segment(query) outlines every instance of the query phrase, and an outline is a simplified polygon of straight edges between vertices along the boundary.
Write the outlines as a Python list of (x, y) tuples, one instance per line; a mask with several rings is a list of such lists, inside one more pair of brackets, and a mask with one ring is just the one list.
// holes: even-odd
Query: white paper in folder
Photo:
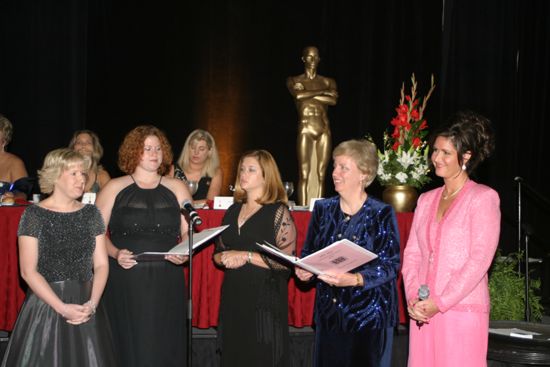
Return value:
[[(163, 260), (166, 255), (189, 255), (189, 243), (188, 238), (175, 246), (167, 252), (144, 252), (134, 255), (133, 258), (137, 261), (156, 261)], [(211, 239), (218, 235), (226, 229), (229, 226), (227, 225), (206, 229), (198, 233), (193, 236), (193, 250), (195, 250), (199, 247), (206, 243)]]

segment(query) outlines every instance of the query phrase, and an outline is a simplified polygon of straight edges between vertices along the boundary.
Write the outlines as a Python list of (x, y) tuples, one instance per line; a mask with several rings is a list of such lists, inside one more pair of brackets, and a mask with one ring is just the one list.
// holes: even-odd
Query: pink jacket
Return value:
[(421, 195), (415, 212), (412, 227), (405, 250), (402, 270), (407, 300), (416, 299), (420, 284), (428, 284), (431, 297), (443, 313), (451, 309), (456, 311), (489, 312), (490, 308), (487, 273), (498, 244), (500, 229), (500, 211), (498, 194), (493, 189), (470, 180), (464, 186), (439, 223), (436, 218), (438, 204), (444, 187), (435, 189)]

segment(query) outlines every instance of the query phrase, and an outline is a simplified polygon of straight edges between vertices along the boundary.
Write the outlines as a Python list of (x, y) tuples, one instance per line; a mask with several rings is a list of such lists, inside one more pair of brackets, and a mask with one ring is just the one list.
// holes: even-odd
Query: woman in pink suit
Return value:
[[(460, 112), (451, 118), (449, 123), (434, 134), (431, 159), (436, 175), (443, 178), (445, 184), (420, 196), (408, 242), (404, 252), (403, 275), (410, 318), (411, 316), (408, 366), (436, 367), (453, 366), (486, 366), (490, 304), (487, 273), (491, 263), (499, 240), (500, 224), (499, 196), (493, 189), (470, 180), (469, 175), (475, 167), (491, 154), (494, 147), (494, 140), (489, 120), (473, 112)], [(430, 292), (419, 292), (421, 286)]]

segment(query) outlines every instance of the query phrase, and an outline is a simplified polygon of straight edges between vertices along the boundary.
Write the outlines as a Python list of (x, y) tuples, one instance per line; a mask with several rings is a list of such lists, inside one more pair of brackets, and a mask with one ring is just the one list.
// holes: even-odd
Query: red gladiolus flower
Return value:
[(400, 104), (396, 110), (400, 115), (403, 114), (407, 114), (408, 110), (408, 106), (405, 104)]
[(419, 130), (422, 130), (428, 127), (426, 119), (425, 121), (424, 119), (419, 127)]
[(392, 150), (397, 151), (400, 145), (398, 141), (397, 141), (393, 144), (392, 149)]
[(418, 120), (419, 118), (419, 114), (418, 110), (414, 109), (411, 112), (411, 118), (414, 120)]
[(412, 142), (413, 147), (417, 148), (418, 147), (422, 144), (421, 139), (417, 137), (415, 137)]
[(408, 95), (406, 95), (405, 98), (408, 102), (409, 101), (411, 100), (411, 97)]
[(392, 133), (391, 137), (395, 139), (400, 137), (400, 130), (398, 126), (397, 125), (394, 129), (393, 133)]

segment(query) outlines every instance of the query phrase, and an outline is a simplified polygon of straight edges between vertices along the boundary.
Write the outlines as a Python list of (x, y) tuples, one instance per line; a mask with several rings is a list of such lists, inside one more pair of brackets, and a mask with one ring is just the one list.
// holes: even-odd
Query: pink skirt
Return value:
[(449, 367), (453, 366), (460, 367), (466, 366), (471, 367), (487, 367), (487, 357), (489, 313), (485, 313), (449, 311), (443, 314), (439, 313), (432, 318), (429, 323), (419, 327), (413, 319), (410, 323), (408, 367)]

